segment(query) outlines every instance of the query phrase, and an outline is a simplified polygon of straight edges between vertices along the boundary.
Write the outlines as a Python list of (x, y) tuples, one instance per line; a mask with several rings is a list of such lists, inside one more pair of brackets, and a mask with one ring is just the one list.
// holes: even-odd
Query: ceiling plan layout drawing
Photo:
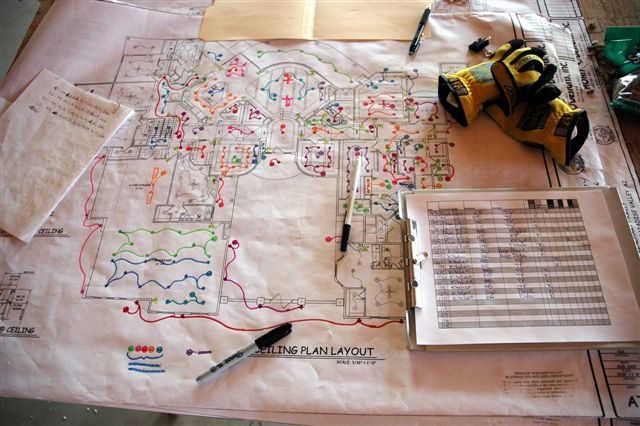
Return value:
[[(191, 40), (156, 40), (128, 38), (114, 84), (84, 87), (136, 108), (138, 117), (92, 165), (89, 178), (93, 186), (86, 200), (86, 240), (79, 262), (83, 270), (80, 291), (85, 298), (136, 300), (144, 314), (208, 315), (222, 320), (225, 311), (237, 309), (263, 309), (278, 312), (299, 311), (301, 318), (351, 324), (355, 320), (399, 320), (404, 314), (400, 235), (395, 194), (400, 188), (440, 188), (455, 176), (449, 156), (448, 130), (452, 124), (440, 110), (434, 94), (421, 89), (419, 72), (408, 73), (384, 69), (369, 71), (352, 62), (350, 69), (341, 69), (331, 58), (340, 54), (327, 44), (315, 43), (311, 49), (279, 49), (264, 43), (234, 54), (220, 44)], [(275, 257), (261, 241), (282, 238), (291, 228), (287, 221), (272, 221), (267, 216), (281, 210), (322, 209), (325, 234), (298, 235), (291, 243), (294, 268), (304, 268), (309, 244), (317, 251), (334, 255), (335, 273), (321, 290), (287, 279), (269, 281), (268, 287), (255, 289), (259, 276), (237, 277), (236, 262)], [(340, 258), (338, 235), (350, 193), (353, 163), (359, 155), (363, 160), (362, 180), (356, 200), (356, 213), (347, 256)], [(317, 193), (308, 206), (295, 205), (298, 192)], [(247, 190), (260, 186), (266, 191), (259, 196), (247, 197)]]

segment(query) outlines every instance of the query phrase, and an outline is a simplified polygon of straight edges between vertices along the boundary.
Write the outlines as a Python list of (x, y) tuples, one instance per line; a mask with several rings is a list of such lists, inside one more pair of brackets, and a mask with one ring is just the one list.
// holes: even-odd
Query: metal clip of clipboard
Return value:
[(403, 225), (403, 245), (405, 262), (404, 267), (408, 308), (422, 308), (422, 287), (420, 281), (420, 273), (422, 262), (426, 259), (427, 255), (419, 250), (417, 236), (417, 224), (414, 220), (408, 219), (404, 219), (402, 223)]

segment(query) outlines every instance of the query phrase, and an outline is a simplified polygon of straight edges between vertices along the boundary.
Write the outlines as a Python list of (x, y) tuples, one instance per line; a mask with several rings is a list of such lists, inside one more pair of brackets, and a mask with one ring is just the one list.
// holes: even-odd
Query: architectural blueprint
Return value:
[(192, 15), (203, 15), (207, 7), (211, 6), (214, 0), (181, 0), (178, 2), (170, 0), (106, 0), (115, 3), (119, 3), (126, 5), (152, 10), (177, 14)]
[[(612, 185), (620, 188), (638, 241), (638, 181), (587, 54), (586, 34), (575, 1), (519, 2), (437, 1), (432, 18), (432, 39), (424, 42), (415, 60), (406, 57), (407, 43), (384, 41), (362, 43), (274, 41), (203, 42), (197, 38), (198, 17), (158, 13), (121, 4), (60, 1), (0, 89), (0, 95), (12, 101), (40, 66), (46, 66), (84, 89), (133, 108), (137, 114), (115, 134), (28, 246), (1, 235), (0, 292), (0, 392), (5, 395), (286, 421), (319, 414), (367, 414), (399, 416), (409, 422), (423, 415), (458, 415), (640, 417), (640, 385), (635, 352), (567, 351), (512, 353), (409, 353), (404, 320), (406, 308), (397, 190), (406, 188), (533, 187)], [(558, 65), (556, 80), (569, 104), (589, 108), (592, 130), (586, 145), (569, 167), (558, 167), (547, 154), (512, 140), (483, 115), (470, 128), (461, 128), (437, 102), (437, 75), (484, 59), (467, 51), (468, 42), (487, 35), (503, 42), (518, 37), (547, 48), (550, 61)], [(293, 322), (293, 333), (211, 384), (197, 385), (194, 377), (214, 362), (282, 322)], [(352, 184), (351, 164), (358, 155), (364, 162), (347, 254), (339, 252), (339, 236)], [(71, 56), (56, 56), (58, 28), (80, 28), (69, 43), (86, 52), (99, 52), (105, 66)], [(498, 12), (508, 6), (517, 6), (513, 13)], [(87, 36), (88, 20), (96, 28)], [(121, 28), (109, 24), (122, 18)]]

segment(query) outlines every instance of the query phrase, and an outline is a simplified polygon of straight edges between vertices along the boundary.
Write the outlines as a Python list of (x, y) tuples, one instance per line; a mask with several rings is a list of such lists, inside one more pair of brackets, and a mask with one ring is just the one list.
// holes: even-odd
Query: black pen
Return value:
[(206, 379), (218, 374), (233, 366), (242, 360), (264, 348), (271, 346), (279, 340), (291, 333), (292, 329), (292, 323), (285, 323), (255, 340), (253, 343), (229, 356), (219, 363), (214, 365), (201, 374), (196, 378), (196, 382), (200, 383)]
[(418, 26), (411, 44), (409, 50), (409, 55), (415, 54), (419, 48), (422, 40), (422, 36), (428, 22), (431, 10), (429, 6), (424, 11), (420, 20)]

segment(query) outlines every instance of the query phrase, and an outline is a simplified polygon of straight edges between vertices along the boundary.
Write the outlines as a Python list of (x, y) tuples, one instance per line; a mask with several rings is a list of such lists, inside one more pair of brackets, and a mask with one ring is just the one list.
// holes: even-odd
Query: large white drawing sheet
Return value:
[[(0, 388), (2, 395), (40, 398), (278, 420), (318, 421), (313, 415), (378, 414), (399, 421), (425, 415), (637, 415), (633, 407), (614, 412), (600, 373), (594, 378), (595, 356), (585, 351), (462, 353), (450, 354), (410, 353), (407, 348), (401, 242), (396, 193), (399, 188), (536, 187), (606, 184), (629, 187), (627, 205), (633, 212), (638, 180), (625, 164), (626, 152), (595, 79), (587, 82), (598, 89), (588, 96), (582, 87), (571, 34), (535, 15), (497, 13), (449, 14), (452, 2), (437, 3), (431, 20), (433, 38), (424, 42), (416, 58), (407, 57), (407, 43), (382, 41), (363, 43), (273, 41), (203, 42), (195, 38), (200, 19), (102, 2), (58, 1), (0, 89), (0, 95), (11, 101), (43, 65), (83, 88), (134, 108), (136, 115), (95, 159), (32, 242), (26, 247), (5, 234), (0, 238), (2, 305)], [(518, 36), (548, 47), (551, 61), (577, 72), (560, 75), (557, 83), (581, 105), (589, 103), (592, 126), (598, 128), (570, 168), (558, 168), (546, 154), (510, 139), (485, 115), (466, 130), (451, 120), (437, 102), (436, 76), (483, 59), (467, 52), (467, 41), (489, 33), (502, 42)], [(195, 377), (214, 362), (252, 341), (270, 327), (285, 321), (294, 323), (293, 334), (207, 385), (196, 385)], [(357, 153), (366, 158), (347, 256), (341, 259), (338, 237), (349, 195), (351, 162)], [(610, 175), (608, 164), (618, 165)]]

